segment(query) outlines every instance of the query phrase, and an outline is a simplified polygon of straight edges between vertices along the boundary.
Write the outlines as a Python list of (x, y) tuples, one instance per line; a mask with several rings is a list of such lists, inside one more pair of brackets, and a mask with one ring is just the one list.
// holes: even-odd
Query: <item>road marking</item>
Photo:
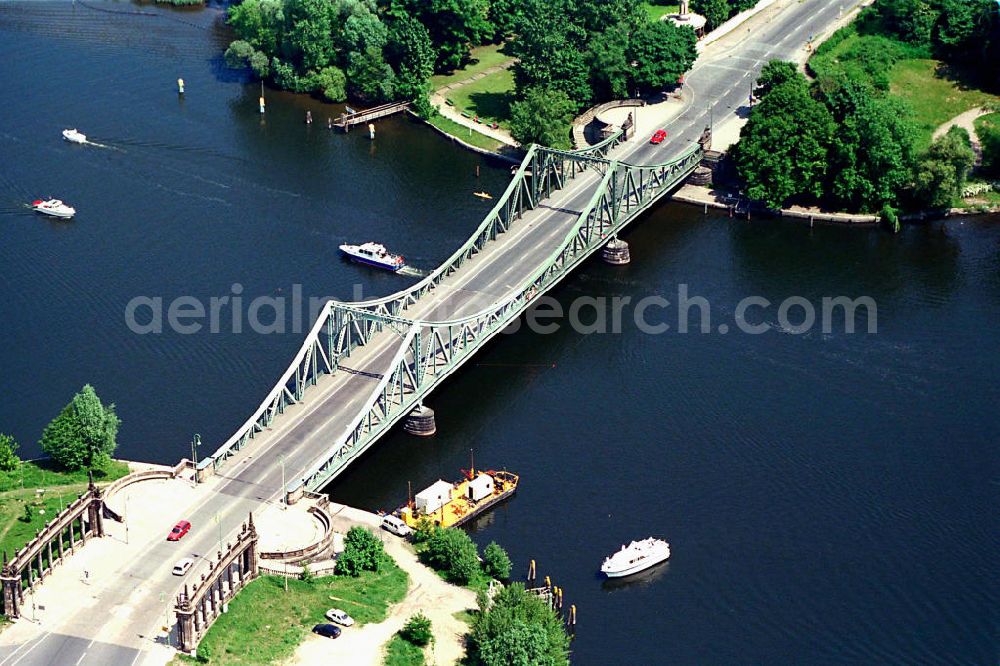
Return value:
[[(34, 645), (26, 651), (19, 657), (15, 661), (11, 662), (11, 666), (14, 666), (27, 656), (31, 652), (47, 638), (51, 635), (51, 632), (46, 632), (36, 641)], [(8, 659), (14, 656), (13, 653)], [(4, 663), (7, 661), (5, 659), (4, 662), (0, 662), (0, 663)], [(27, 643), (23, 644), (27, 646)]]
[(85, 650), (80, 656), (76, 663), (76, 666), (80, 666), (79, 665), (86, 656), (87, 652)]

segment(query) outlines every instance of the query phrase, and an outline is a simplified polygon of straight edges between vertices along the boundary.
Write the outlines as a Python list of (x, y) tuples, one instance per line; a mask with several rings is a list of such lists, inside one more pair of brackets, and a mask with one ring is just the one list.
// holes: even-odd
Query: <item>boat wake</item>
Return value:
[(431, 272), (423, 270), (410, 266), (406, 266), (396, 271), (398, 275), (403, 275), (413, 277), (427, 277)]

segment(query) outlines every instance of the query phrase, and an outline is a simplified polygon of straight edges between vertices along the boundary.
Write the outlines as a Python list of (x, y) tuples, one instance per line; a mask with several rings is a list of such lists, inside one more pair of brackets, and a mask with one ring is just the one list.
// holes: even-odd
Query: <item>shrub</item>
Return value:
[(336, 559), (335, 573), (340, 575), (359, 576), (364, 570), (379, 571), (384, 558), (384, 545), (378, 537), (366, 528), (356, 526), (350, 528), (345, 538), (345, 549)]
[(299, 578), (303, 583), (311, 584), (315, 579), (314, 575), (309, 568), (308, 563), (304, 563)]
[(247, 66), (251, 57), (255, 54), (255, 49), (247, 42), (243, 40), (235, 40), (229, 45), (224, 54), (224, 61), (229, 68), (236, 69), (241, 69)]
[(434, 568), (444, 571), (448, 574), (449, 579), (460, 584), (465, 584), (472, 580), (480, 569), (477, 546), (463, 530), (450, 528), (435, 528), (426, 542), (425, 560)]
[(19, 447), (18, 444), (12, 436), (0, 433), (0, 470), (5, 471), (12, 471), (18, 468), (21, 461), (16, 454)]
[(506, 551), (495, 542), (490, 542), (483, 551), (483, 568), (486, 573), (493, 578), (503, 580), (509, 577), (511, 569), (511, 561)]
[(431, 620), (425, 616), (421, 611), (407, 620), (400, 633), (404, 639), (413, 644), (422, 647), (427, 645), (433, 639)]

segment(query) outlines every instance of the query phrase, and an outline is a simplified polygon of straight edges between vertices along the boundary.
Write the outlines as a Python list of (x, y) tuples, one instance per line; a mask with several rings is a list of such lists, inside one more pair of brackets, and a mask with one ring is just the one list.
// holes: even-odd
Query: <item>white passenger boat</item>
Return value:
[(75, 143), (81, 144), (85, 144), (87, 141), (86, 135), (78, 131), (75, 129), (67, 129), (63, 130), (62, 135), (65, 140)]
[(31, 207), (38, 212), (55, 217), (67, 219), (72, 218), (75, 214), (75, 209), (67, 205), (60, 200), (56, 199), (48, 200), (36, 200), (32, 202)]
[(670, 555), (669, 544), (665, 541), (651, 537), (641, 541), (633, 541), (627, 546), (623, 545), (619, 551), (606, 558), (601, 566), (601, 571), (609, 578), (623, 577), (640, 572), (668, 559)]
[(371, 241), (360, 245), (352, 245), (346, 244), (340, 245), (339, 249), (353, 261), (370, 265), (392, 271), (398, 271), (406, 266), (404, 257), (388, 252), (383, 245)]

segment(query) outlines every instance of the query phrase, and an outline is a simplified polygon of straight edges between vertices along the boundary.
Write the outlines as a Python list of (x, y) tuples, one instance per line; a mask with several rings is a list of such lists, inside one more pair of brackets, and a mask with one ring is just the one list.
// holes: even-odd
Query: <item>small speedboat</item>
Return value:
[(87, 141), (86, 135), (75, 129), (67, 129), (63, 130), (62, 135), (65, 140), (79, 144), (85, 144)]
[(390, 253), (382, 244), (367, 242), (360, 245), (354, 245), (344, 244), (339, 246), (340, 251), (354, 261), (396, 272), (406, 266), (403, 256)]
[(623, 545), (619, 551), (606, 558), (601, 566), (601, 571), (609, 578), (617, 578), (634, 574), (649, 568), (669, 558), (670, 552), (669, 544), (665, 541), (651, 537), (641, 541), (633, 541), (627, 546)]
[(32, 202), (31, 207), (36, 211), (51, 216), (65, 219), (72, 218), (75, 214), (75, 209), (67, 205), (60, 200), (56, 199), (50, 199), (48, 200), (36, 200)]
[(487, 199), (493, 199), (492, 195), (487, 192), (483, 191), (481, 192), (474, 192), (473, 194), (478, 197), (480, 198)]

